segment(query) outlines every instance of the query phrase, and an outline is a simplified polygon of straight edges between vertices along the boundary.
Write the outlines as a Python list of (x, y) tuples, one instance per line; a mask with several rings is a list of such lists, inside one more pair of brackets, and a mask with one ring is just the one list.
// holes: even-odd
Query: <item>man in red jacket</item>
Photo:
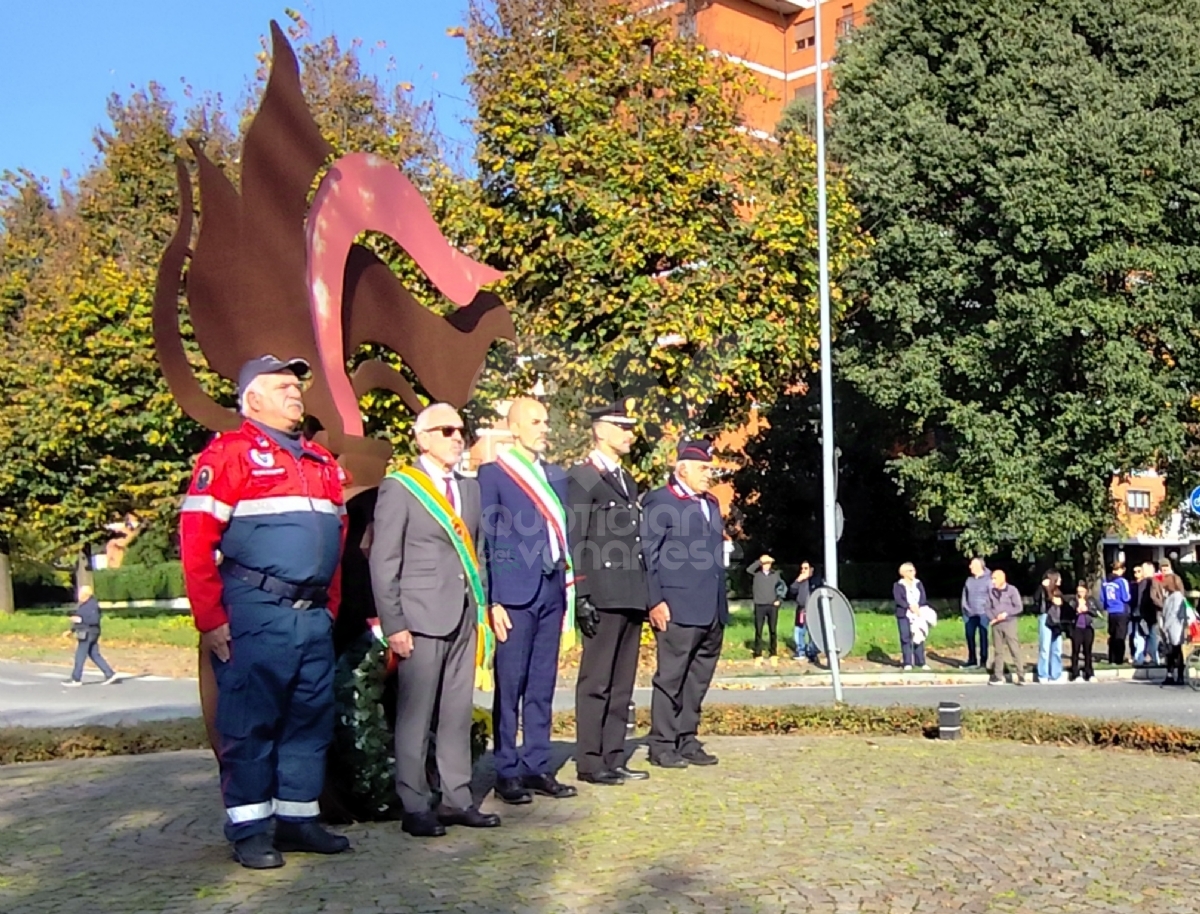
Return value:
[(301, 376), (308, 373), (307, 362), (264, 356), (246, 363), (239, 374), (239, 403), (245, 422), (235, 431), (218, 434), (199, 456), (181, 514), (181, 550), (187, 591), (203, 648), (210, 651), (218, 689), (217, 723), (222, 793), (227, 813), (226, 836), (233, 843), (235, 859), (246, 867), (259, 869), (283, 866), (282, 850), (335, 854), (350, 847), (346, 838), (329, 833), (317, 823), (326, 756), (334, 724), (332, 623), (338, 609), (340, 559), (345, 536), (344, 475), (331, 453), (299, 435), (303, 412)]

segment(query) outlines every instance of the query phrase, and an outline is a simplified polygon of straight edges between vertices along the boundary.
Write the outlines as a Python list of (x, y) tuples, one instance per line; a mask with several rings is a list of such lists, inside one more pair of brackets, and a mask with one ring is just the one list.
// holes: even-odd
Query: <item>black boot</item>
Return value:
[(284, 865), (284, 859), (277, 849), (273, 847), (269, 835), (265, 833), (259, 833), (235, 842), (233, 849), (233, 858), (244, 867), (255, 869), (277, 868)]
[(330, 855), (340, 853), (351, 848), (348, 838), (328, 832), (315, 820), (293, 821), (276, 819), (275, 846), (280, 851), (313, 853)]

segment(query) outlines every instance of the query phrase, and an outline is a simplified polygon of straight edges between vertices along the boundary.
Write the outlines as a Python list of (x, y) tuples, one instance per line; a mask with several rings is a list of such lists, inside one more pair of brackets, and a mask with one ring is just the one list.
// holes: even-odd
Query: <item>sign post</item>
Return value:
[(840, 675), (840, 654), (852, 650), (857, 636), (852, 607), (848, 599), (834, 587), (822, 585), (811, 593), (805, 607), (806, 616), (810, 619), (816, 618), (818, 622), (809, 626), (815, 645), (828, 657), (833, 684), (835, 701), (842, 702), (843, 696)]
[(822, 621), (822, 625), (828, 634), (828, 640), (832, 642), (827, 652), (833, 687), (835, 703), (843, 702), (843, 691), (840, 676), (840, 663), (836, 632), (831, 611), (829, 594), (825, 592), (820, 592), (819, 597)]

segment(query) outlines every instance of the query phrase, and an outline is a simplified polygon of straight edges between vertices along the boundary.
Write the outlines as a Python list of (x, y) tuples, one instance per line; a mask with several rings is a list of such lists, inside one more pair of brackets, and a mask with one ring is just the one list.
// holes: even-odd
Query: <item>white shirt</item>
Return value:
[(683, 490), (685, 494), (698, 499), (704, 514), (706, 521), (711, 521), (710, 508), (707, 497), (699, 495), (687, 486), (677, 475), (676, 482), (679, 488)]
[[(548, 523), (547, 526), (551, 561), (557, 563), (562, 555), (562, 551), (559, 545), (558, 537), (552, 528), (553, 525)], [(547, 483), (547, 487), (552, 489), (548, 483), (548, 478), (542, 460), (539, 458), (534, 460), (534, 465), (541, 476)]]
[(450, 487), (453, 494), (454, 501), (453, 505), (457, 514), (461, 516), (463, 508), (461, 494), (458, 482), (453, 471), (445, 472), (424, 456), (420, 456), (419, 462), (424, 470), (431, 478), (440, 494), (445, 495), (446, 479), (450, 479)]

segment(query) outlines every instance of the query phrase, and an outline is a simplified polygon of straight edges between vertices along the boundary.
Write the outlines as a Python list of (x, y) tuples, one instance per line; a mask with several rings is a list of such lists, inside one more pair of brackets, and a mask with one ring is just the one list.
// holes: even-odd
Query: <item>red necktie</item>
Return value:
[(452, 508), (457, 514), (457, 507), (455, 501), (452, 485), (452, 477), (444, 477), (445, 489), (445, 495), (447, 500)]

